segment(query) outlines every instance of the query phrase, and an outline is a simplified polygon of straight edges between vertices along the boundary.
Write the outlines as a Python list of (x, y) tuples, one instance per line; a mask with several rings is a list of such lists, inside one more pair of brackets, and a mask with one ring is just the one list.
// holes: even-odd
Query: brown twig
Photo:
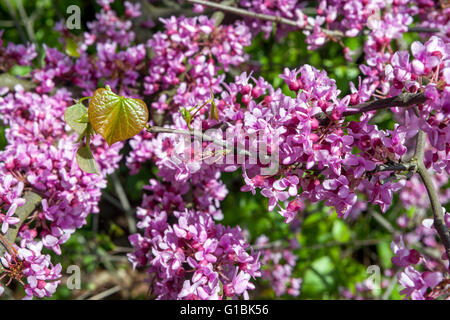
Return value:
[(366, 102), (352, 107), (348, 110), (344, 112), (344, 116), (347, 116), (367, 112), (382, 109), (393, 107), (408, 107), (419, 104), (424, 103), (427, 99), (422, 91), (418, 93), (403, 93), (397, 96)]
[[(200, 131), (194, 130), (184, 130), (168, 128), (156, 126), (148, 126), (147, 129), (150, 133), (169, 133), (187, 135), (193, 136), (198, 138), (204, 141), (212, 142), (217, 145), (223, 147), (227, 149), (233, 150), (233, 146), (230, 146), (226, 141), (208, 136), (208, 135)], [(242, 155), (253, 156), (250, 152), (244, 149), (239, 149), (237, 154), (244, 154)]]
[[(296, 21), (278, 16), (276, 16), (254, 12), (243, 9), (222, 4), (203, 0), (188, 0), (186, 1), (193, 4), (197, 4), (231, 13), (241, 16), (263, 20), (269, 21), (290, 26), (297, 28), (301, 28)], [(326, 35), (332, 37), (339, 37), (339, 38), (344, 36), (343, 32), (338, 30), (330, 30), (322, 28), (322, 32)], [(311, 31), (313, 30), (313, 26), (307, 24), (303, 29)]]

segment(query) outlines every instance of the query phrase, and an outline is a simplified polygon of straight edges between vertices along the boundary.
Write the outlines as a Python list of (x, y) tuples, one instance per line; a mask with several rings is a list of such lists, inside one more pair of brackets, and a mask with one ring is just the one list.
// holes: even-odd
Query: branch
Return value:
[(372, 211), (369, 211), (369, 215), (370, 215), (384, 228), (390, 233), (392, 234), (396, 234), (397, 232), (390, 222), (380, 214), (374, 210), (370, 210)]
[(386, 240), (382, 239), (364, 239), (362, 240), (352, 240), (347, 242), (337, 241), (333, 241), (307, 246), (302, 246), (301, 249), (306, 249), (317, 250), (325, 248), (340, 246), (346, 246), (359, 247), (370, 246), (375, 245)]
[[(439, 196), (429, 173), (424, 164), (424, 155), (426, 140), (426, 133), (421, 130), (419, 130), (417, 137), (415, 152), (412, 158), (408, 163), (394, 165), (398, 166), (398, 170), (415, 170), (420, 176), (427, 191), (428, 197), (429, 197), (432, 209), (434, 221), (434, 226), (445, 248), (448, 259), (450, 258), (450, 234), (448, 229), (445, 224), (443, 213), (443, 209), (439, 200)], [(372, 216), (391, 233), (395, 233), (395, 230), (389, 222), (376, 212), (371, 212)], [(417, 95), (418, 96), (403, 99), (403, 103), (409, 103), (415, 99), (420, 101), (425, 98)], [(385, 171), (384, 169), (389, 170), (390, 165), (386, 166), (382, 165), (377, 167), (378, 171)], [(418, 111), (416, 107), (416, 115)]]
[(36, 87), (36, 84), (28, 80), (22, 79), (20, 79), (8, 73), (0, 73), (0, 88), (3, 87), (8, 87), (9, 90), (13, 90), (16, 85), (19, 84), (27, 91), (28, 91)]
[[(235, 147), (228, 145), (226, 141), (219, 139), (214, 138), (207, 135), (200, 131), (194, 130), (190, 131), (188, 130), (184, 130), (168, 128), (155, 126), (147, 126), (147, 130), (151, 133), (170, 133), (177, 134), (190, 135), (196, 137), (205, 141), (212, 142), (217, 145), (224, 147), (227, 149), (233, 150)], [(244, 149), (238, 149), (238, 154), (243, 154), (249, 156), (253, 156), (250, 152)]]
[[(363, 240), (353, 240), (348, 242), (336, 241), (332, 241), (306, 246), (300, 246), (300, 249), (305, 250), (305, 249), (316, 250), (332, 247), (343, 246), (354, 246), (356, 247), (371, 246), (386, 240), (382, 239), (365, 239)], [(290, 247), (289, 243), (284, 242), (281, 240), (277, 240), (275, 241), (259, 245), (255, 244), (250, 247), (254, 250), (277, 249), (287, 249)]]
[(437, 33), (441, 31), (439, 28), (422, 27), (418, 26), (416, 27), (410, 27), (408, 28), (408, 32), (426, 33)]
[[(218, 9), (223, 11), (228, 12), (241, 16), (263, 20), (284, 24), (290, 26), (297, 28), (300, 28), (296, 21), (282, 17), (253, 12), (240, 8), (230, 6), (218, 3), (216, 3), (204, 0), (187, 0), (189, 3), (202, 5), (208, 7)], [(338, 37), (343, 37), (344, 33), (338, 30), (334, 30), (322, 29), (322, 32), (329, 36)], [(311, 25), (307, 25), (304, 29), (311, 31), (314, 29)]]
[(113, 196), (107, 192), (103, 192), (102, 195), (103, 198), (111, 204), (118, 209), (122, 211), (125, 211), (121, 204), (119, 200), (118, 200)]
[(434, 222), (434, 226), (445, 248), (447, 259), (450, 259), (450, 234), (444, 222), (443, 209), (439, 200), (439, 196), (429, 173), (424, 164), (424, 151), (426, 140), (426, 133), (420, 130), (417, 136), (416, 148), (414, 156), (412, 161), (417, 161), (417, 171), (421, 178), (427, 191), (431, 206), (433, 214)]
[[(379, 172), (392, 171), (393, 173), (396, 171), (406, 171), (413, 172), (416, 168), (416, 164), (407, 162), (408, 163), (402, 163), (389, 162), (376, 165), (375, 169), (366, 173), (370, 174), (374, 174)], [(288, 165), (288, 168), (295, 170), (295, 169), (299, 169), (307, 171), (311, 171), (319, 173), (328, 168), (328, 166), (324, 166), (323, 168), (319, 168), (318, 165), (314, 165), (314, 166), (310, 168), (306, 168), (304, 164), (296, 162), (292, 164)]]
[(134, 219), (133, 215), (134, 211), (130, 204), (125, 191), (123, 187), (117, 174), (114, 172), (111, 176), (114, 185), (115, 191), (119, 199), (122, 208), (125, 213), (127, 220), (128, 226), (130, 233), (135, 233), (137, 232), (136, 227), (136, 222)]
[(376, 168), (371, 172), (375, 172), (394, 171), (408, 171), (415, 168), (415, 164), (411, 163), (384, 163), (386, 164), (381, 164), (376, 166)]
[(398, 274), (401, 272), (396, 272), (396, 273), (392, 278), (390, 281), (389, 285), (386, 289), (382, 296), (381, 295), (381, 300), (386, 300), (390, 297), (395, 286), (397, 282), (397, 280)]
[(221, 146), (225, 147), (229, 147), (225, 141), (216, 139), (209, 136), (199, 131), (193, 130), (192, 131), (186, 130), (168, 128), (156, 126), (150, 126), (146, 129), (151, 133), (170, 133), (177, 134), (190, 135), (206, 141), (213, 142), (218, 145)]
[(113, 287), (95, 295), (89, 298), (89, 300), (102, 300), (120, 291), (123, 288), (119, 285), (117, 285)]
[(208, 1), (204, 0), (187, 0), (187, 2), (221, 10), (227, 12), (246, 17), (253, 18), (270, 21), (284, 24), (295, 27), (298, 27), (296, 21), (277, 16), (268, 15), (254, 12), (243, 9), (222, 4)]
[[(25, 202), (23, 206), (17, 208), (15, 215), (20, 219), (19, 223), (14, 225), (10, 225), (4, 237), (12, 244), (15, 242), (18, 232), (23, 223), (34, 211), (41, 203), (42, 197), (36, 193), (31, 191), (27, 191), (24, 196)], [(0, 257), (3, 257), (6, 252), (6, 248), (5, 244), (0, 245)], [(3, 268), (0, 263), (0, 272)]]
[[(422, 91), (418, 93), (403, 93), (397, 96), (392, 97), (388, 98), (370, 101), (353, 106), (348, 107), (347, 110), (343, 114), (343, 116), (348, 116), (382, 109), (396, 107), (408, 107), (419, 104), (424, 103), (427, 99)], [(319, 113), (314, 115), (321, 125), (327, 125), (329, 122), (329, 118), (327, 114), (323, 113)]]
[(367, 112), (382, 109), (394, 107), (407, 107), (423, 103), (427, 100), (424, 93), (420, 92), (421, 93), (403, 93), (397, 96), (366, 102), (352, 107), (345, 111), (343, 115), (347, 116)]
[[(212, 8), (227, 12), (241, 16), (274, 22), (279, 23), (298, 28), (300, 28), (296, 21), (278, 16), (276, 16), (249, 11), (248, 10), (205, 0), (187, 0), (189, 3), (201, 5)], [(407, 32), (428, 33), (436, 33), (442, 31), (438, 28), (418, 27), (409, 27)], [(322, 28), (322, 32), (328, 36), (340, 38), (343, 38), (345, 34), (339, 30), (331, 30)], [(304, 8), (303, 7), (302, 12), (310, 14), (315, 14), (316, 12), (313, 8)], [(308, 25), (303, 28), (306, 30), (312, 31), (314, 26)], [(368, 34), (368, 29), (366, 32), (362, 31), (359, 35)], [(314, 12), (310, 11), (313, 9)]]

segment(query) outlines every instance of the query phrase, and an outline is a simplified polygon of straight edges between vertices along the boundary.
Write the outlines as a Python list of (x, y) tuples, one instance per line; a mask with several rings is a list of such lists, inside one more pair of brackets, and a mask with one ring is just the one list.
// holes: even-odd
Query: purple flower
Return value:
[(425, 272), (421, 273), (416, 270), (412, 266), (407, 266), (404, 271), (398, 275), (399, 282), (404, 288), (399, 294), (404, 294), (414, 300), (425, 300), (425, 294), (428, 288), (434, 288), (437, 284), (441, 282), (443, 278), (442, 273), (438, 272)]
[(20, 219), (17, 217), (13, 217), (14, 214), (17, 208), (17, 204), (15, 203), (13, 203), (8, 210), (6, 214), (3, 218), (1, 231), (3, 232), (1, 233), (6, 233), (9, 227), (9, 225), (14, 225), (20, 222)]
[(140, 3), (136, 3), (134, 4), (128, 1), (125, 1), (124, 4), (125, 8), (125, 12), (126, 16), (133, 18), (138, 17), (141, 15), (140, 8)]
[(238, 273), (238, 269), (237, 268), (235, 274), (233, 277), (232, 282), (224, 286), (224, 293), (229, 297), (231, 297), (235, 295), (239, 295), (244, 294), (244, 298), (247, 300), (249, 299), (247, 291), (247, 289), (254, 289), (254, 285), (249, 282), (250, 278), (250, 275), (242, 271)]
[(297, 77), (300, 72), (300, 70), (296, 70), (296, 69), (291, 70), (287, 68), (285, 68), (283, 74), (278, 76), (285, 81), (289, 88), (291, 90), (295, 92), (299, 90), (302, 87), (300, 78), (299, 80)]
[(351, 166), (354, 167), (354, 177), (356, 178), (360, 178), (366, 171), (370, 171), (375, 170), (376, 166), (375, 162), (372, 161), (363, 157), (353, 154), (348, 154), (347, 158), (343, 159), (343, 164), (347, 166)]
[(395, 244), (394, 240), (391, 244), (391, 248), (394, 253), (396, 256), (391, 259), (392, 263), (398, 266), (402, 267), (406, 267), (413, 264), (417, 264), (420, 260), (421, 257), (418, 251), (414, 249), (410, 250), (404, 247), (404, 243), (402, 238), (400, 238), (399, 242)]
[(445, 54), (445, 46), (443, 40), (435, 36), (432, 36), (429, 41), (424, 44), (417, 41), (411, 44), (411, 48), (412, 54), (415, 59), (412, 63), (413, 69), (416, 74), (419, 75), (427, 74), (435, 67), (440, 63), (441, 59)]

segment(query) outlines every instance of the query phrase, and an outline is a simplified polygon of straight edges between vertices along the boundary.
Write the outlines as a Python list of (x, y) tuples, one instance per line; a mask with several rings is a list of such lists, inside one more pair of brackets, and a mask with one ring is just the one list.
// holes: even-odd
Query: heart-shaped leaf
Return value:
[(83, 104), (80, 103), (73, 105), (65, 110), (64, 117), (67, 124), (75, 131), (80, 135), (84, 133), (87, 127), (87, 123), (80, 122), (79, 120), (86, 116), (88, 112), (87, 108), (83, 105)]
[(126, 140), (136, 135), (144, 128), (148, 121), (149, 114), (145, 102), (139, 99), (125, 98), (117, 95), (108, 88), (102, 88), (96, 90), (90, 101), (88, 111), (89, 121), (95, 131), (103, 136), (109, 146), (116, 142)]
[(85, 145), (78, 148), (76, 156), (76, 159), (80, 169), (88, 173), (93, 173), (97, 174), (99, 173), (96, 162), (94, 158), (90, 149), (90, 147)]

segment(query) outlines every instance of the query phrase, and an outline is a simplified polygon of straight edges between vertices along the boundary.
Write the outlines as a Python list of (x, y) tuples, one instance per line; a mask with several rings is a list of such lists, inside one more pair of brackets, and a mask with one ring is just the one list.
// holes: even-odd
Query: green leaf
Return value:
[(19, 76), (23, 77), (29, 74), (31, 70), (31, 67), (29, 66), (25, 66), (15, 65), (8, 71), (9, 73), (10, 74), (14, 76)]
[(332, 232), (333, 236), (334, 239), (340, 242), (347, 242), (349, 241), (351, 237), (351, 233), (347, 224), (340, 220), (336, 220), (333, 224)]
[(214, 100), (214, 95), (212, 89), (211, 90), (211, 101), (210, 114), (210, 118), (211, 120), (214, 119), (218, 121), (219, 121), (219, 119), (217, 107)]
[(85, 145), (78, 148), (77, 152), (76, 157), (77, 162), (81, 170), (85, 171), (85, 172), (89, 173), (100, 174), (99, 173), (96, 162), (94, 158), (90, 149), (90, 147)]
[(329, 286), (333, 284), (334, 280), (330, 273), (334, 270), (335, 266), (332, 260), (328, 257), (325, 256), (315, 260), (311, 265), (311, 268), (306, 271), (303, 278), (302, 291), (305, 291), (308, 295), (315, 294), (322, 292), (326, 290), (329, 290)]
[(113, 92), (107, 87), (106, 89), (102, 88), (95, 91), (93, 96), (89, 103), (88, 113), (89, 117), (89, 121), (95, 131), (103, 136), (107, 143), (111, 145), (116, 142), (126, 140), (138, 134), (144, 128), (148, 121), (149, 114), (145, 102), (139, 99), (127, 98), (119, 96)]
[(80, 57), (80, 53), (78, 49), (78, 44), (71, 38), (66, 38), (66, 46), (65, 53), (70, 56), (75, 58), (79, 58)]
[(191, 129), (190, 125), (192, 118), (190, 113), (186, 108), (182, 107), (180, 109), (180, 112), (187, 125), (189, 129)]
[(77, 120), (76, 121), (76, 122), (81, 123), (88, 124), (89, 122), (89, 118), (87, 112), (85, 113), (87, 114), (85, 114), (80, 118)]
[(393, 253), (391, 248), (390, 247), (390, 242), (388, 241), (384, 241), (377, 244), (377, 250), (380, 261), (383, 268), (391, 268), (392, 266), (391, 258), (393, 257)]
[(112, 222), (111, 223), (109, 233), (114, 236), (120, 237), (120, 236), (124, 235), (125, 232), (124, 231), (121, 227), (116, 224)]
[(345, 38), (344, 41), (345, 46), (350, 48), (350, 50), (354, 50), (353, 51), (358, 49), (361, 48), (361, 44), (359, 39), (356, 37), (347, 37), (349, 38)]
[(76, 103), (78, 104), (73, 105), (65, 110), (64, 117), (67, 124), (75, 131), (80, 135), (84, 133), (87, 127), (87, 123), (81, 122), (80, 121), (86, 114), (87, 116), (88, 111), (84, 105), (80, 103)]
[(223, 12), (219, 11), (215, 11), (212, 15), (212, 17), (215, 21), (215, 26), (218, 27), (222, 22), (225, 16)]

